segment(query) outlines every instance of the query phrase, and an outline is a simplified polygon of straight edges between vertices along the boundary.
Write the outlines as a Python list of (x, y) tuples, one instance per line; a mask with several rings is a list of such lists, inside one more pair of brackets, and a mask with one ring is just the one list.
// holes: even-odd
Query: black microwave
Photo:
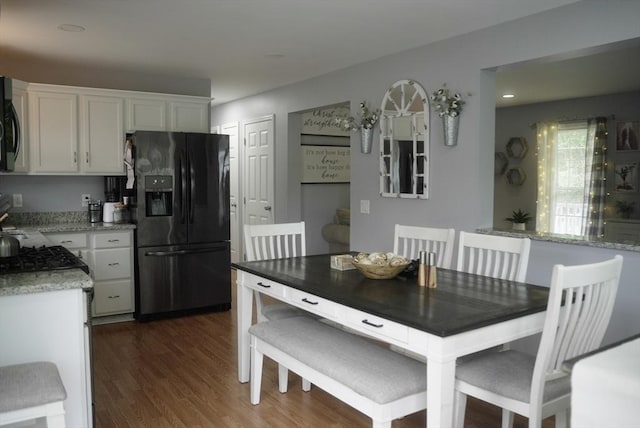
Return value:
[(20, 147), (20, 126), (17, 114), (12, 102), (12, 79), (5, 77), (0, 77), (0, 100), (3, 100), (0, 104), (0, 171), (13, 171)]

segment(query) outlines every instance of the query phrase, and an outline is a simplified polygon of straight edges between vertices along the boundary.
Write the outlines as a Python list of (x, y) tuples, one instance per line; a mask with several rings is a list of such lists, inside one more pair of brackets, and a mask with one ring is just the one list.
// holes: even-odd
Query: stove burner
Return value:
[(19, 254), (16, 256), (0, 258), (0, 274), (21, 273), (28, 272), (47, 271), (79, 268), (89, 275), (89, 269), (87, 265), (63, 246), (54, 246), (44, 247), (22, 247)]

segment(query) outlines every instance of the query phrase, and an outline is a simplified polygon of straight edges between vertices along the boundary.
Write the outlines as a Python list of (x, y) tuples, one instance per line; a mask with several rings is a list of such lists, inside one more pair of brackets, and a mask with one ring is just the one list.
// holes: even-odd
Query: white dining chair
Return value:
[(441, 268), (450, 269), (452, 260), (453, 251), (455, 236), (455, 229), (436, 228), (417, 226), (412, 226), (396, 224), (394, 234), (394, 246), (393, 253), (398, 254), (413, 260), (419, 258), (419, 251), (436, 252), (436, 265)]
[[(245, 225), (244, 230), (246, 257), (247, 261), (274, 259), (302, 256), (306, 256), (306, 246), (305, 223), (301, 221), (292, 223), (262, 224)], [(255, 291), (254, 296), (256, 304), (256, 316), (258, 322), (288, 318), (307, 315), (306, 312), (291, 305), (281, 302), (264, 304), (261, 292)], [(285, 366), (278, 364), (279, 390), (282, 394), (288, 390), (288, 370)], [(302, 388), (305, 392), (310, 390), (312, 384), (303, 378), (302, 383)]]
[(512, 350), (486, 354), (460, 362), (456, 369), (454, 424), (459, 428), (463, 426), (467, 395), (472, 396), (502, 408), (502, 428), (512, 427), (514, 412), (529, 418), (529, 428), (540, 428), (542, 419), (555, 414), (556, 427), (568, 427), (570, 400), (570, 375), (561, 369), (564, 361), (593, 350), (599, 347), (610, 319), (620, 278), (623, 259), (619, 254), (612, 259), (604, 262), (572, 266), (555, 265), (553, 269), (548, 303), (542, 335), (536, 356)]
[[(244, 230), (246, 257), (247, 261), (274, 259), (302, 256), (306, 256), (305, 222), (305, 221), (293, 223), (263, 224), (245, 225)], [(255, 291), (255, 297), (258, 322), (303, 315), (303, 311), (285, 303), (264, 304), (261, 293)]]
[(464, 232), (460, 231), (459, 238), (457, 264), (456, 270), (471, 273), (497, 278), (521, 282), (525, 281), (531, 243), (529, 238), (517, 238)]

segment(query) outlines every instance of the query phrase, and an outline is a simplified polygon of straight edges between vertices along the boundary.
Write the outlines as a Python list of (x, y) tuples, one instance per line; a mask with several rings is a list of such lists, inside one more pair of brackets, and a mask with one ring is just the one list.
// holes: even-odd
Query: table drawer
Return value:
[(293, 289), (288, 289), (288, 301), (293, 304), (311, 312), (333, 318), (336, 312), (336, 305), (335, 303), (316, 296), (312, 294)]
[(93, 271), (93, 276), (94, 280), (104, 280), (120, 278), (126, 278), (131, 277), (131, 248), (117, 248), (119, 249), (94, 250)]
[(94, 285), (94, 315), (106, 315), (116, 313), (133, 312), (133, 308), (131, 292), (131, 280), (123, 280), (119, 281), (101, 282)]
[(92, 239), (92, 248), (106, 248), (123, 247), (127, 247), (131, 246), (131, 233), (127, 231), (122, 232), (118, 232), (98, 233), (93, 234)]
[(382, 338), (386, 337), (395, 339), (397, 341), (404, 342), (408, 342), (409, 332), (408, 327), (396, 323), (370, 314), (358, 311), (353, 309), (346, 310), (346, 318), (349, 325), (356, 329), (360, 330), (372, 335)]
[(53, 245), (60, 245), (70, 249), (83, 248), (87, 247), (87, 233), (61, 233), (59, 234), (46, 234), (45, 236), (51, 241)]
[(250, 276), (249, 279), (249, 286), (254, 289), (266, 295), (268, 295), (281, 300), (284, 298), (284, 288), (281, 284), (261, 278)]

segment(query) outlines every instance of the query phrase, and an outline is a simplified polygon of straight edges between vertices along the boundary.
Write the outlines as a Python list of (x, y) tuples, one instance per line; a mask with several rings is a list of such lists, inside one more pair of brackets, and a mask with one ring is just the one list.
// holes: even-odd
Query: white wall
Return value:
[(12, 208), (10, 212), (45, 212), (50, 211), (54, 212), (77, 211), (88, 210), (87, 206), (82, 208), (81, 199), (81, 194), (90, 194), (93, 199), (105, 200), (104, 189), (104, 177), (98, 176), (47, 176), (25, 175), (8, 175), (0, 175), (0, 193), (9, 195), (18, 193), (23, 195), (23, 208)]
[[(459, 230), (472, 230), (478, 227), (491, 226), (493, 218), (493, 166), (495, 114), (495, 80), (491, 69), (503, 65), (582, 50), (639, 37), (640, 2), (613, 0), (604, 2), (587, 0), (575, 4), (459, 37), (401, 53), (213, 108), (212, 123), (221, 123), (275, 113), (276, 176), (275, 185), (276, 222), (301, 218), (300, 183), (297, 179), (299, 147), (290, 143), (288, 113), (347, 101), (357, 108), (359, 102), (365, 100), (374, 105), (379, 105), (386, 90), (394, 81), (413, 78), (431, 92), (446, 82), (451, 89), (473, 93), (462, 112), (458, 147), (445, 148), (442, 143), (442, 126), (435, 114), (431, 116), (431, 192), (429, 200), (400, 200), (379, 197), (377, 141), (371, 154), (362, 154), (357, 150), (358, 134), (352, 134), (351, 191), (351, 249), (369, 251), (390, 247), (395, 223), (453, 227)], [(640, 276), (640, 266), (636, 263), (626, 263), (624, 276), (628, 280), (621, 287), (622, 305), (626, 305), (625, 295), (636, 295), (636, 283), (629, 279)], [(539, 252), (533, 251), (529, 269), (537, 274), (539, 283), (548, 283), (551, 271), (546, 259)], [(573, 246), (547, 244), (559, 255), (552, 262), (570, 262), (572, 254), (582, 255), (584, 251), (575, 251)], [(616, 321), (640, 331), (640, 315), (630, 315), (633, 311), (625, 309), (615, 313)], [(612, 256), (613, 251), (589, 249), (589, 255), (599, 259)], [(359, 206), (362, 199), (371, 201), (371, 215), (359, 214)]]

